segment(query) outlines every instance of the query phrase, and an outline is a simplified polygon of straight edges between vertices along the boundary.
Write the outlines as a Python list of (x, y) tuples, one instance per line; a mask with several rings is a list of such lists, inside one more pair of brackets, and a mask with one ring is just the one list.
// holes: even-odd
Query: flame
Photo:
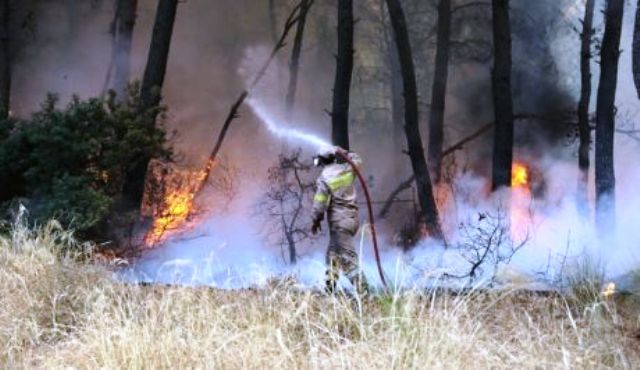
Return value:
[(511, 184), (513, 188), (528, 188), (529, 180), (529, 169), (522, 163), (518, 162), (514, 162), (512, 166), (512, 175)]
[(190, 171), (184, 171), (173, 176), (179, 180), (173, 181), (164, 180), (166, 189), (164, 196), (158, 208), (154, 213), (152, 226), (145, 236), (144, 241), (146, 246), (151, 247), (167, 239), (170, 235), (183, 229), (190, 220), (191, 216), (197, 211), (194, 202), (196, 196), (201, 189), (204, 181), (213, 167), (213, 163), (207, 163), (205, 169), (196, 172)]
[(511, 233), (513, 240), (519, 242), (523, 241), (527, 238), (530, 226), (532, 222), (532, 217), (530, 211), (530, 207), (532, 199), (532, 195), (530, 185), (530, 170), (525, 163), (514, 161), (512, 165), (512, 169), (511, 184), (512, 188), (511, 209)]
[(608, 299), (613, 296), (616, 292), (616, 287), (615, 283), (611, 282), (604, 287), (604, 288), (601, 293), (604, 298), (607, 299)]

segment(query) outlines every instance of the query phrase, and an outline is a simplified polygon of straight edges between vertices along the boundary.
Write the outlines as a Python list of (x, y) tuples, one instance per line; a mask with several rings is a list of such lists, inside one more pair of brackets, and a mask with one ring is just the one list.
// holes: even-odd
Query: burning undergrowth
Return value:
[[(635, 210), (640, 208), (640, 198), (633, 189), (640, 176), (630, 158), (638, 153), (635, 146), (621, 147), (617, 150), (628, 155), (616, 156), (619, 171), (624, 174), (617, 186), (624, 202), (611, 217), (618, 219), (618, 228), (610, 232), (614, 241), (606, 245), (600, 242), (594, 229), (592, 215), (581, 213), (576, 196), (578, 173), (574, 150), (565, 139), (571, 131), (576, 94), (570, 80), (561, 78), (562, 66), (556, 54), (576, 46), (557, 34), (571, 27), (564, 12), (547, 9), (544, 5), (521, 2), (517, 13), (530, 18), (519, 20), (514, 32), (515, 69), (514, 82), (516, 149), (511, 189), (504, 189), (495, 194), (489, 193), (487, 157), (488, 142), (477, 141), (472, 151), (456, 156), (456, 164), (440, 197), (439, 206), (448, 245), (439, 245), (427, 240), (405, 253), (393, 245), (395, 229), (387, 227), (383, 257), (384, 268), (392, 283), (399, 286), (425, 286), (441, 283), (449, 277), (462, 276), (466, 278), (454, 280), (463, 284), (501, 281), (505, 270), (516, 271), (521, 281), (556, 283), (573, 261), (590, 254), (600, 260), (609, 279), (637, 267), (638, 260), (631, 250), (640, 242), (640, 235), (633, 223)], [(272, 279), (292, 277), (302, 287), (319, 287), (323, 284), (326, 238), (313, 239), (298, 245), (297, 264), (291, 265), (279, 246), (271, 245), (258, 235), (265, 221), (254, 216), (246, 205), (264, 203), (266, 168), (263, 157), (278, 157), (275, 148), (283, 145), (274, 140), (271, 149), (259, 148), (263, 155), (259, 166), (251, 162), (252, 170), (262, 173), (262, 179), (237, 191), (245, 207), (235, 205), (228, 213), (208, 212), (187, 232), (160, 238), (156, 241), (159, 245), (145, 256), (131, 273), (130, 278), (158, 282), (209, 285), (231, 289), (265, 285)], [(300, 144), (304, 141), (313, 147), (325, 141), (307, 132), (327, 127), (320, 119), (297, 111), (295, 129), (283, 127), (280, 97), (276, 88), (280, 82), (269, 71), (264, 82), (247, 100), (251, 117), (263, 133)], [(471, 81), (452, 81), (452, 90), (465, 90), (450, 98), (460, 110), (456, 114), (479, 124), (491, 121), (489, 73), (476, 65), (466, 71), (475, 78)], [(366, 224), (358, 235), (364, 272), (372, 277), (376, 276)], [(365, 173), (376, 179), (389, 172), (376, 167), (378, 158), (365, 156)], [(185, 202), (179, 196), (175, 207), (169, 205), (165, 210), (190, 208), (194, 201), (193, 195), (188, 195)], [(549, 27), (538, 31), (536, 19), (547, 19), (551, 14), (556, 21)], [(168, 224), (161, 210), (148, 213), (157, 217), (160, 231)], [(381, 138), (362, 136), (359, 143), (377, 143)], [(182, 177), (198, 179), (198, 171), (192, 171)], [(208, 211), (214, 202), (205, 202), (200, 211)], [(305, 146), (301, 156), (311, 157), (313, 153)], [(244, 70), (256, 70), (250, 60)], [(259, 53), (248, 58), (263, 60), (263, 55)], [(380, 148), (378, 156), (387, 156)], [(461, 133), (474, 131), (466, 127)]]
[[(561, 278), (575, 262), (589, 255), (601, 263), (608, 280), (638, 267), (630, 247), (640, 241), (640, 236), (630, 222), (629, 217), (640, 203), (640, 199), (633, 191), (633, 182), (620, 181), (620, 191), (628, 201), (618, 209), (619, 228), (615, 234), (616, 244), (606, 248), (599, 243), (589, 218), (581, 215), (574, 197), (577, 173), (572, 162), (549, 158), (535, 160), (524, 157), (514, 164), (512, 188), (487, 197), (487, 179), (468, 173), (459, 173), (454, 180), (454, 190), (450, 197), (452, 213), (443, 214), (443, 218), (449, 225), (448, 246), (436, 244), (427, 240), (407, 252), (388, 243), (383, 251), (383, 267), (391, 284), (397, 287), (425, 287), (444, 284), (464, 285), (471, 284), (510, 284), (515, 280), (535, 289), (564, 283)], [(291, 279), (302, 288), (321, 288), (324, 279), (326, 236), (298, 245), (297, 264), (291, 265), (278, 246), (269, 244), (260, 234), (264, 220), (247, 211), (245, 205), (263, 202), (260, 183), (250, 188), (239, 193), (242, 206), (233, 206), (225, 213), (205, 212), (206, 208), (199, 208), (197, 222), (183, 220), (188, 227), (180, 229), (180, 233), (166, 233), (157, 247), (146, 253), (136, 266), (125, 274), (127, 279), (193, 285), (207, 285), (229, 289), (264, 286), (274, 279)], [(357, 246), (360, 252), (364, 272), (374, 284), (378, 283), (368, 230), (365, 224), (358, 235)], [(640, 177), (631, 170), (628, 180)], [(343, 287), (350, 286), (345, 279)], [(214, 203), (203, 203), (205, 207)]]
[[(141, 211), (142, 216), (150, 218), (152, 222), (143, 239), (143, 249), (149, 249), (154, 248), (173, 236), (190, 232), (200, 223), (201, 223), (210, 211), (224, 209), (236, 194), (235, 186), (237, 170), (230, 165), (225, 159), (212, 163), (207, 163), (201, 170), (183, 167), (173, 162), (161, 160), (152, 160), (148, 168)], [(221, 202), (219, 198), (223, 198), (221, 208), (211, 204), (211, 197), (200, 196), (204, 186), (203, 182), (207, 176), (207, 172), (215, 172), (216, 176), (211, 182), (211, 186), (220, 196), (214, 201)]]
[(145, 246), (152, 247), (165, 240), (175, 231), (184, 231), (184, 227), (189, 228), (188, 223), (192, 221), (192, 217), (197, 213), (194, 203), (196, 192), (205, 175), (204, 170), (196, 171), (179, 168), (172, 163), (166, 161), (152, 160), (149, 165), (146, 177), (147, 178), (141, 212), (142, 215), (153, 219), (152, 226), (145, 236), (144, 241)]

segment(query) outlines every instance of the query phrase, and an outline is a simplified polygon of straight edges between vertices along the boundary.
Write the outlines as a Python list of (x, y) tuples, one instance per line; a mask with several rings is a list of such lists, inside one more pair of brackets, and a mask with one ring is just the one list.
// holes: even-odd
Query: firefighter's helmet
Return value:
[(326, 146), (319, 149), (314, 157), (314, 166), (321, 166), (333, 163), (336, 161), (336, 155), (339, 147), (333, 146)]

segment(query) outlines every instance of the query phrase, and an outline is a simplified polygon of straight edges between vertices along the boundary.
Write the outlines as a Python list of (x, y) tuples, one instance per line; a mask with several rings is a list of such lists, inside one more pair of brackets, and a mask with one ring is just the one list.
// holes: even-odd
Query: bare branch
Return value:
[(276, 54), (286, 45), (285, 42), (291, 30), (299, 19), (302, 2), (299, 2), (291, 11), (286, 21), (281, 35), (273, 49), (270, 55), (255, 76), (248, 88), (243, 91), (232, 106), (224, 122), (217, 140), (207, 162), (204, 175), (198, 190), (200, 192), (208, 180), (218, 154), (230, 125), (233, 120), (239, 116), (238, 110), (249, 94), (265, 74)]

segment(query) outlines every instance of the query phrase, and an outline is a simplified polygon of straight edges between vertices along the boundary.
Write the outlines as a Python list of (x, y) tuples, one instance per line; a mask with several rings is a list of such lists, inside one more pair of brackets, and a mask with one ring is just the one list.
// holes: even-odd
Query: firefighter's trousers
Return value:
[(333, 293), (336, 288), (337, 281), (341, 272), (343, 272), (353, 285), (356, 290), (359, 294), (366, 294), (368, 290), (366, 279), (358, 267), (358, 256), (355, 249), (354, 238), (357, 230), (353, 231), (344, 229), (339, 227), (330, 227), (330, 240), (326, 255), (327, 270), (326, 275), (326, 289), (328, 293)]

